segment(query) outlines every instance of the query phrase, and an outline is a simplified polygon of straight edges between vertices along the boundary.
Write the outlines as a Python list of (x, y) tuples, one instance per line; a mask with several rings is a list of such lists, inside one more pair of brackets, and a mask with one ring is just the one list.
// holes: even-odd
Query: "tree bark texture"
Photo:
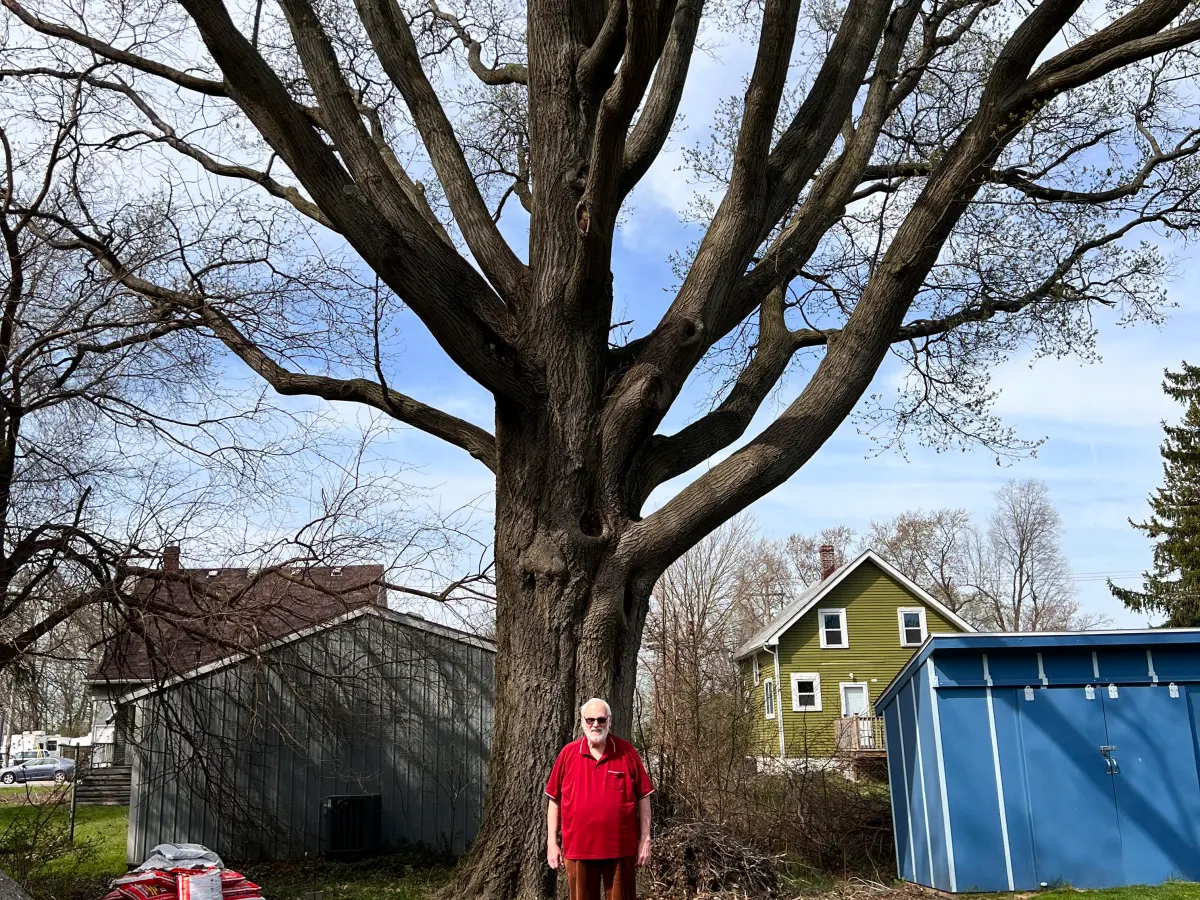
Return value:
[(552, 893), (555, 875), (546, 863), (544, 786), (554, 759), (561, 747), (578, 735), (579, 706), (594, 695), (608, 699), (613, 709), (616, 733), (630, 737), (636, 658), (649, 601), (650, 581), (620, 562), (617, 535), (599, 528), (587, 458), (596, 456), (597, 429), (585, 414), (568, 426), (517, 414), (506, 421), (502, 411), (497, 417), (498, 470), (496, 500), (497, 634), (496, 701), (488, 799), (483, 827), (452, 896), (541, 898)]

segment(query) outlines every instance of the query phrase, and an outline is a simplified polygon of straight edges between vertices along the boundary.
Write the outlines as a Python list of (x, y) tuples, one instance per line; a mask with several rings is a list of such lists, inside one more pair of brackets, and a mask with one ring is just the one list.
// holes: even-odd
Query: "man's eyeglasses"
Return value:
[(607, 717), (585, 717), (584, 721), (589, 725), (603, 725), (607, 723), (608, 719)]

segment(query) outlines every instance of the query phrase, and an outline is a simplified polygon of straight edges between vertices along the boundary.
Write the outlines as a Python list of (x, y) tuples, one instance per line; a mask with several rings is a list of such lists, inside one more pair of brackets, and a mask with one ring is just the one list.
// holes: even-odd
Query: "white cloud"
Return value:
[(1001, 392), (996, 404), (996, 411), (1009, 420), (1025, 419), (1033, 421), (1091, 425), (1117, 428), (1157, 427), (1162, 419), (1177, 415), (1179, 408), (1160, 391), (1164, 367), (1173, 363), (1163, 358), (1159, 336), (1136, 337), (1131, 332), (1121, 342), (1110, 340), (1102, 363), (1082, 364), (1076, 359), (1044, 359), (1031, 366), (1022, 362), (1013, 362), (1001, 367), (994, 375), (994, 384)]

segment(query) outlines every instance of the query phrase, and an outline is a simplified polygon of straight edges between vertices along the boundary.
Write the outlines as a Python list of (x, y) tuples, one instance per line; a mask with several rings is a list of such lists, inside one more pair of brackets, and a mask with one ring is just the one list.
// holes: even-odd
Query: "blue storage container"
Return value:
[(905, 880), (950, 892), (1026, 890), (1063, 883), (1086, 889), (1200, 878), (1200, 628), (1135, 631), (1026, 634), (931, 635), (877, 700), (876, 710), (884, 719), (899, 875)]

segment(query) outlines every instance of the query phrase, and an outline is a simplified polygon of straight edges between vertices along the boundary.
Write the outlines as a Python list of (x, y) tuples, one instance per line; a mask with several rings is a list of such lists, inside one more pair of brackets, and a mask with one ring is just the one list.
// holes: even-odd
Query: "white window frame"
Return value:
[(866, 711), (860, 715), (867, 717), (871, 716), (870, 684), (865, 682), (846, 681), (848, 682), (839, 682), (839, 694), (840, 716), (847, 717), (845, 699), (844, 688), (848, 686), (862, 687), (864, 691), (864, 695), (866, 703)]
[[(796, 712), (822, 712), (821, 678), (819, 673), (791, 673), (792, 709)], [(815, 698), (815, 705), (806, 706), (800, 704), (798, 686), (800, 681), (809, 681), (813, 683)]]
[(760, 684), (761, 678), (761, 674), (759, 661), (757, 653), (752, 658), (752, 671), (753, 683), (756, 687)]
[(764, 692), (764, 717), (767, 719), (776, 719), (775, 707), (777, 698), (775, 697), (773, 679), (769, 678), (763, 680)]
[[(849, 647), (848, 623), (845, 608), (824, 608), (818, 610), (818, 631), (821, 649), (845, 649)], [(843, 642), (839, 644), (827, 644), (824, 616), (828, 614), (839, 614), (841, 621), (841, 629)]]
[[(924, 607), (900, 607), (897, 611), (900, 641), (902, 647), (917, 647), (922, 645), (928, 634), (926, 611)], [(919, 615), (921, 634), (920, 639), (914, 643), (907, 641), (906, 630), (904, 623), (904, 615), (914, 613)]]

